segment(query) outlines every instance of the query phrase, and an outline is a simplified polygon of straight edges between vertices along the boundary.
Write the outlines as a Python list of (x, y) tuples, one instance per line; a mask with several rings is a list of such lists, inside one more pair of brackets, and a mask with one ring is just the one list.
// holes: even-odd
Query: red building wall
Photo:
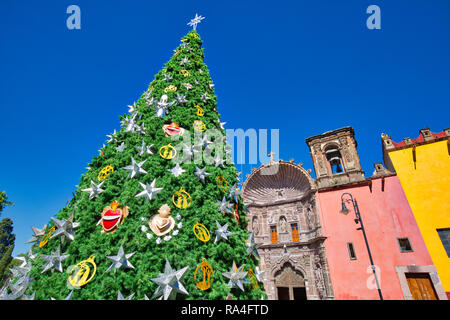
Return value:
[[(357, 229), (360, 225), (355, 223), (355, 214), (352, 204), (346, 204), (350, 212), (346, 215), (340, 213), (341, 207), (341, 195), (345, 192), (351, 193), (357, 202), (368, 240), (374, 264), (380, 268), (380, 285), (384, 299), (404, 299), (404, 291), (401, 282), (396, 270), (395, 266), (428, 265), (433, 264), (397, 176), (386, 176), (384, 184), (384, 191), (382, 191), (382, 178), (372, 180), (372, 191), (368, 185), (359, 185), (324, 191), (319, 191), (318, 196), (319, 211), (324, 235), (326, 237), (325, 244), (330, 273), (335, 299), (380, 299), (376, 289), (368, 289), (367, 282), (374, 275), (369, 268), (370, 262), (362, 231)], [(412, 246), (413, 252), (401, 253), (397, 238), (408, 237)], [(347, 246), (347, 242), (353, 242), (357, 259), (350, 260)]]

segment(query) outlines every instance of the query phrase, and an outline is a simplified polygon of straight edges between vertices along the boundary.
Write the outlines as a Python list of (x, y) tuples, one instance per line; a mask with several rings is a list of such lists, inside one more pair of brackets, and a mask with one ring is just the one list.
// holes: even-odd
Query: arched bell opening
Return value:
[(328, 146), (325, 150), (326, 160), (327, 160), (332, 174), (338, 174), (344, 172), (343, 167), (342, 157), (340, 152), (337, 146), (331, 145), (333, 146)]

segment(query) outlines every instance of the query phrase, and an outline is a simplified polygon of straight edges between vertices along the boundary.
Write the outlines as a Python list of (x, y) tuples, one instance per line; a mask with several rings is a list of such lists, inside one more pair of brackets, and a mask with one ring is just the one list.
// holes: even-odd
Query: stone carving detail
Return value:
[(287, 286), (285, 287), (294, 286), (303, 286), (305, 285), (304, 281), (304, 277), (298, 272), (294, 270), (290, 263), (285, 263), (280, 271), (277, 272), (275, 276), (275, 285), (280, 286)]
[(277, 212), (275, 211), (271, 211), (270, 213), (269, 211), (269, 215), (268, 222), (270, 224), (274, 224), (275, 222), (275, 217), (277, 214)]
[(325, 284), (323, 271), (319, 256), (315, 256), (315, 272), (314, 270), (315, 276), (315, 281), (316, 285), (319, 295), (320, 299), (322, 299), (327, 296), (326, 288)]
[(351, 155), (351, 154), (347, 148), (344, 148), (343, 150), (343, 154), (345, 159), (347, 162), (348, 163), (352, 162), (353, 160), (352, 156)]
[(286, 233), (287, 231), (287, 221), (285, 217), (281, 215), (279, 223), (280, 225), (280, 232), (282, 233)]
[(339, 140), (340, 144), (344, 146), (347, 146), (348, 144), (347, 138), (345, 137), (340, 137)]
[(254, 216), (252, 220), (252, 229), (255, 235), (259, 235), (259, 221), (257, 216)]
[(317, 163), (318, 175), (327, 174), (327, 169), (322, 158), (322, 157), (319, 144), (315, 144), (313, 148), (313, 151), (317, 160), (316, 163)]
[(309, 229), (312, 230), (315, 228), (315, 214), (314, 214), (312, 206), (310, 206), (312, 205), (308, 206), (306, 210), (306, 214), (305, 216)]
[(274, 199), (279, 200), (284, 200), (286, 198), (284, 194), (284, 190), (280, 189), (275, 191), (276, 193), (276, 198)]

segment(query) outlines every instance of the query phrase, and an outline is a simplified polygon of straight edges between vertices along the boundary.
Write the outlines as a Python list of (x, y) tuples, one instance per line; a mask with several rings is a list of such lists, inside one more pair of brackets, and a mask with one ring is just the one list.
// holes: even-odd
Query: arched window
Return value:
[(297, 242), (299, 241), (299, 237), (298, 224), (296, 223), (292, 223), (291, 225), (292, 237), (292, 241)]
[(326, 158), (330, 166), (332, 174), (338, 174), (343, 172), (342, 165), (342, 159), (341, 154), (339, 150), (336, 146), (330, 146), (326, 148), (325, 152)]
[(277, 227), (275, 226), (270, 226), (271, 237), (271, 241), (272, 243), (276, 243), (278, 242), (277, 239)]

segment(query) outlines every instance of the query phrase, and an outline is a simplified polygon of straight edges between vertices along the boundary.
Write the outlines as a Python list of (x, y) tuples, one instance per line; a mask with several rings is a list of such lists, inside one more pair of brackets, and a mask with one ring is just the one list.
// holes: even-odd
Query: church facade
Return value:
[(330, 279), (321, 225), (317, 205), (317, 190), (314, 182), (309, 173), (301, 165), (283, 161), (272, 162), (253, 171), (248, 177), (244, 185), (243, 197), (250, 212), (248, 224), (250, 231), (254, 232), (255, 242), (263, 244), (259, 249), (262, 269), (265, 273), (264, 287), (269, 299), (273, 300), (320, 299), (333, 299), (333, 292)]
[(264, 286), (269, 299), (291, 300), (304, 299), (340, 299), (447, 299), (439, 277), (427, 250), (423, 239), (396, 173), (385, 169), (381, 163), (376, 163), (373, 177), (366, 178), (360, 164), (354, 132), (350, 126), (305, 139), (314, 164), (316, 179), (311, 177), (310, 172), (292, 161), (273, 161), (261, 166), (248, 175), (243, 187), (243, 198), (249, 210), (248, 229), (254, 233), (256, 242), (260, 243), (261, 268), (265, 273)]

